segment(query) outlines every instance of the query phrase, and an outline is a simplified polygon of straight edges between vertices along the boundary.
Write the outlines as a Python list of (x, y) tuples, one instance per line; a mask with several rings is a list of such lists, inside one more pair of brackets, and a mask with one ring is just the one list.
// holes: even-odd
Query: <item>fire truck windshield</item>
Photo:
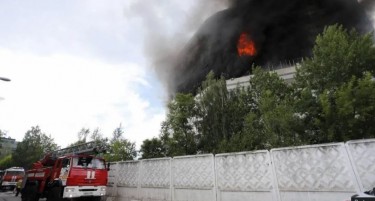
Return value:
[(83, 157), (74, 157), (73, 160), (72, 165), (73, 167), (84, 168), (102, 169), (105, 169), (105, 164), (103, 160), (101, 159), (90, 157), (85, 156)]
[(5, 175), (10, 176), (14, 176), (23, 175), (23, 172), (21, 171), (6, 171)]

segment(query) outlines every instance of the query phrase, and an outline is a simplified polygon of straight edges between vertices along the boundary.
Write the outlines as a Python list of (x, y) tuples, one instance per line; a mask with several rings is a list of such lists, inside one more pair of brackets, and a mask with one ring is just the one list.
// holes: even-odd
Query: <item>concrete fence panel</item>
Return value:
[(164, 200), (162, 201), (172, 200), (171, 187), (171, 158), (165, 158), (161, 159), (155, 159), (143, 160), (141, 164), (140, 179), (140, 193), (139, 200), (146, 201), (155, 201)]
[(111, 199), (109, 200), (115, 200), (113, 199), (117, 197), (117, 187), (118, 169), (118, 163), (110, 163), (110, 171), (108, 172), (107, 189), (107, 197)]
[(173, 190), (173, 200), (178, 201), (215, 201), (216, 199), (215, 185), (214, 162), (214, 156), (211, 154), (207, 155), (201, 155), (191, 156), (177, 157), (173, 158), (172, 164)]
[(120, 162), (118, 163), (117, 196), (117, 200), (120, 201), (127, 201), (138, 200), (140, 196), (139, 191), (139, 175), (140, 171), (141, 161), (127, 161), (125, 162)]
[(112, 163), (108, 178), (108, 201), (195, 201), (288, 201), (339, 201), (350, 200), (351, 195), (371, 189), (375, 186), (375, 139), (350, 141), (345, 143), (337, 143), (292, 147), (259, 151), (212, 155), (212, 154), (132, 161)]
[(275, 189), (275, 185), (269, 151), (258, 151), (256, 152), (248, 152), (228, 154), (220, 154), (215, 156), (215, 168), (217, 184), (217, 194), (218, 201), (234, 201), (232, 200), (240, 201), (253, 200), (251, 201), (277, 200), (277, 193)]
[(352, 162), (353, 168), (357, 176), (359, 185), (360, 187), (360, 191), (363, 192), (371, 189), (375, 187), (375, 139), (371, 139), (369, 140), (362, 140), (350, 141), (346, 143), (347, 149)]
[(344, 143), (338, 143), (336, 144), (331, 144), (275, 149), (271, 151), (279, 192), (280, 200), (285, 201), (310, 200), (328, 201), (335, 200), (344, 200), (354, 194), (355, 194), (358, 189), (355, 177), (350, 164), (349, 158), (345, 149)]

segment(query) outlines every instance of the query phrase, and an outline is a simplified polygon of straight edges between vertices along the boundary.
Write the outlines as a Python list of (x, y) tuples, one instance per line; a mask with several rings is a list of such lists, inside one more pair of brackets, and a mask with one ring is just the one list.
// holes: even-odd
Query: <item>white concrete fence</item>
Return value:
[(371, 189), (375, 186), (375, 139), (368, 139), (348, 142), (284, 148), (260, 151), (212, 155), (213, 154), (133, 161), (118, 162), (112, 164), (109, 176), (108, 200), (123, 201), (232, 201), (299, 201), (303, 200), (312, 201), (335, 201), (350, 200), (351, 195)]

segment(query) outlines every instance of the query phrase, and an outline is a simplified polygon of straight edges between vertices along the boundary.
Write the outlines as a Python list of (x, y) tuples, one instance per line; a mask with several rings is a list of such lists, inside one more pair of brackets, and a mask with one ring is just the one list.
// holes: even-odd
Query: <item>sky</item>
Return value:
[(196, 10), (199, 0), (188, 1), (170, 0), (113, 0), (109, 1), (89, 0), (77, 0), (56, 1), (42, 0), (32, 1), (13, 0), (0, 2), (0, 77), (10, 78), (10, 82), (0, 81), (0, 129), (7, 132), (8, 136), (18, 141), (22, 140), (26, 131), (38, 125), (45, 134), (50, 135), (59, 146), (64, 147), (78, 140), (77, 134), (82, 128), (99, 129), (105, 137), (111, 137), (113, 130), (121, 124), (125, 132), (124, 137), (136, 143), (138, 150), (143, 140), (159, 135), (161, 122), (166, 118), (166, 94), (161, 81), (155, 73), (148, 51), (149, 43), (155, 42), (153, 36), (163, 37), (165, 41), (173, 41), (184, 30), (184, 37), (189, 38), (194, 32), (198, 25), (212, 13), (220, 9), (220, 6), (213, 6), (205, 12), (199, 15), (191, 11)]

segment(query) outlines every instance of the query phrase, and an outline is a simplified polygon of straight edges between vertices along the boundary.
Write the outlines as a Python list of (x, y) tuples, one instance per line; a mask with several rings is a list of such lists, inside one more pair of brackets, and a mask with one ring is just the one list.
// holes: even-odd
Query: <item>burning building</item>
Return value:
[(228, 8), (215, 14), (205, 21), (181, 53), (173, 66), (171, 76), (169, 80), (169, 88), (181, 92), (194, 92), (204, 79), (208, 72), (212, 70), (217, 76), (223, 76), (228, 79), (249, 74), (253, 64), (265, 67), (276, 66), (287, 61), (297, 61), (304, 57), (311, 55), (311, 50), (317, 35), (322, 32), (325, 26), (335, 24), (340, 24), (349, 29), (354, 28), (361, 32), (367, 32), (372, 30), (372, 24), (365, 12), (364, 6), (356, 0), (290, 0), (286, 1), (276, 0), (231, 0)]

